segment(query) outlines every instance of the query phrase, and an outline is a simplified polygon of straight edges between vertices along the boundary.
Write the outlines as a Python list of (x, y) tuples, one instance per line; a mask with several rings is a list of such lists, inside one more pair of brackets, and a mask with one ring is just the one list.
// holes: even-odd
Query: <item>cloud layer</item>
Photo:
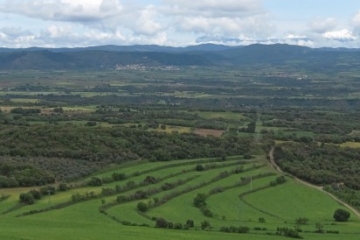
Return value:
[[(149, 1), (141, 0), (136, 2), (128, 0), (34, 0), (30, 1), (16, 0), (0, 0), (0, 19), (7, 23), (0, 24), (0, 47), (20, 47), (39, 46), (56, 47), (65, 46), (69, 47), (94, 45), (113, 44), (121, 45), (132, 44), (185, 45), (210, 42), (235, 45), (257, 43), (285, 43), (316, 47), (326, 46), (335, 47), (343, 46), (348, 47), (360, 47), (360, 11), (352, 16), (347, 16), (340, 21), (335, 17), (330, 16), (323, 18), (302, 19), (290, 27), (286, 22), (279, 21), (270, 8), (266, 8), (263, 0), (198, 0), (169, 0)], [(346, 21), (346, 25), (338, 23)]]

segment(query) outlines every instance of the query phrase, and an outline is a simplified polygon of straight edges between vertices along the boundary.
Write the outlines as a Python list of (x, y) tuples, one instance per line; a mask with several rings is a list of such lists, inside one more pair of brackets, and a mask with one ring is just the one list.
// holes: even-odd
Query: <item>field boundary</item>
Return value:
[(343, 201), (331, 193), (328, 192), (324, 190), (322, 186), (315, 185), (300, 179), (295, 176), (294, 176), (289, 173), (284, 172), (276, 163), (274, 157), (274, 146), (272, 146), (269, 152), (269, 158), (270, 162), (274, 169), (280, 173), (289, 175), (290, 176), (297, 182), (298, 182), (306, 186), (317, 190), (321, 192), (326, 194), (339, 203), (344, 206), (351, 210), (360, 220), (360, 212), (356, 209), (347, 203)]

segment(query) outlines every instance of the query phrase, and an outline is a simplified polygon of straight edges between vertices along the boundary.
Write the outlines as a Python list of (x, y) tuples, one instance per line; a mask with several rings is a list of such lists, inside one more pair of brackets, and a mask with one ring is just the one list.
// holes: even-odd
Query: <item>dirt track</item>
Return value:
[[(309, 183), (297, 178), (298, 177), (293, 176), (296, 181), (302, 184), (317, 190), (322, 192), (328, 195), (335, 200), (349, 209), (359, 218), (360, 218), (360, 213), (356, 209), (338, 198), (332, 194), (324, 190), (322, 186), (319, 186)], [(275, 168), (274, 169), (278, 171), (279, 172), (284, 174), (284, 172), (276, 163), (274, 159), (273, 153), (274, 151), (274, 147), (272, 147), (269, 153), (269, 157), (271, 165)]]

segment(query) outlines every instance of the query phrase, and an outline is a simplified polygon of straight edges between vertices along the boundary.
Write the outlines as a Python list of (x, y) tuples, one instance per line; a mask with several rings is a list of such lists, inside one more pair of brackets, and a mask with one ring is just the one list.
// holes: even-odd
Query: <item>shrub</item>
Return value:
[(201, 228), (204, 230), (212, 228), (211, 227), (211, 226), (210, 222), (209, 222), (205, 220), (202, 222), (201, 223)]
[(319, 222), (318, 221), (315, 225), (316, 230), (314, 231), (317, 233), (324, 233), (324, 229), (323, 231), (324, 225)]
[(24, 203), (25, 204), (30, 205), (34, 204), (35, 200), (32, 194), (30, 193), (21, 193), (19, 197), (19, 199), (20, 203)]
[(114, 180), (115, 181), (119, 181), (124, 180), (126, 179), (126, 175), (123, 173), (115, 173), (115, 171), (112, 175), (112, 177)]
[(160, 228), (167, 228), (168, 226), (168, 222), (163, 218), (157, 218), (155, 227)]
[(205, 206), (206, 206), (206, 202), (205, 202), (207, 197), (206, 194), (202, 193), (198, 193), (196, 197), (194, 198), (193, 203), (195, 207), (199, 208)]
[(297, 238), (302, 239), (302, 237), (301, 237), (296, 229), (292, 229), (284, 227), (285, 228), (279, 228), (278, 226), (276, 234), (279, 235), (291, 238)]
[(181, 223), (175, 223), (173, 228), (176, 229), (182, 229), (183, 227)]
[(229, 227), (223, 226), (220, 228), (220, 232), (229, 232)]
[(194, 226), (194, 221), (190, 219), (189, 218), (186, 222), (186, 226), (190, 227), (188, 228), (193, 228)]
[(32, 190), (28, 192), (33, 196), (33, 197), (36, 201), (37, 200), (41, 199), (42, 196), (40, 192), (36, 190)]
[(128, 197), (123, 195), (121, 195), (117, 197), (117, 202), (121, 203), (124, 202), (128, 201)]
[(141, 212), (146, 212), (148, 209), (148, 205), (147, 204), (143, 202), (139, 202), (137, 205), (137, 209)]
[(40, 190), (40, 191), (43, 196), (47, 195), (51, 194), (49, 195), (54, 195), (56, 192), (56, 188), (53, 186), (44, 186), (46, 187), (42, 187)]
[(95, 126), (98, 124), (94, 121), (89, 121), (84, 125), (86, 126), (93, 127), (91, 126)]
[(60, 183), (58, 187), (59, 191), (67, 191), (69, 188), (69, 186), (65, 183)]
[(88, 185), (91, 186), (101, 186), (102, 184), (102, 179), (97, 177), (93, 177), (88, 181)]
[(286, 178), (284, 176), (280, 176), (276, 178), (276, 183), (278, 184), (282, 184), (286, 182)]
[(350, 212), (347, 211), (343, 209), (339, 209), (335, 210), (335, 211), (333, 215), (333, 219), (334, 217), (335, 221), (341, 222), (345, 222), (349, 219), (350, 215)]
[(154, 177), (152, 176), (148, 176), (144, 179), (143, 183), (148, 184), (155, 184), (157, 181), (158, 180)]
[(238, 227), (237, 233), (248, 233), (249, 232), (249, 228), (247, 227), (239, 226), (241, 227)]
[(251, 159), (254, 157), (252, 155), (247, 153), (248, 154), (245, 154), (243, 155), (243, 159)]
[(205, 169), (203, 165), (198, 164), (197, 166), (196, 164), (195, 170), (198, 171), (204, 171)]
[(300, 225), (304, 225), (308, 223), (309, 219), (304, 217), (300, 217), (296, 219), (295, 218), (296, 224)]

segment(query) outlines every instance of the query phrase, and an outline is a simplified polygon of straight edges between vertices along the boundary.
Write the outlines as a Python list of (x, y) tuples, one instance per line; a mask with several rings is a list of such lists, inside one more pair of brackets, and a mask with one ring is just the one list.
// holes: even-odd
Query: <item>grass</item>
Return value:
[[(337, 208), (342, 207), (340, 204), (317, 190), (310, 188), (292, 180), (287, 180), (289, 181), (285, 184), (269, 188), (262, 191), (251, 194), (244, 197), (245, 201), (250, 203), (256, 207), (271, 214), (276, 215), (288, 221), (293, 220), (298, 217), (305, 217), (309, 219), (313, 222), (319, 221), (324, 222), (329, 222), (333, 221), (332, 215)], [(359, 222), (359, 218), (353, 217), (349, 220)], [(305, 204), (310, 203), (312, 204)]]
[[(100, 194), (102, 187), (113, 187), (117, 185), (124, 185), (128, 181), (139, 183), (144, 180), (146, 176), (165, 177), (175, 173), (179, 173), (163, 181), (119, 194), (78, 203), (61, 209), (22, 217), (14, 217), (23, 212), (40, 209), (49, 206), (49, 198), (45, 197), (31, 206), (25, 206), (7, 214), (0, 215), (0, 239), (103, 239), (116, 239), (120, 236), (125, 239), (217, 239), (221, 238), (232, 239), (238, 239), (240, 235), (221, 233), (217, 230), (222, 226), (247, 226), (251, 229), (249, 234), (241, 235), (241, 239), (248, 240), (258, 239), (279, 240), (283, 238), (275, 235), (266, 235), (267, 232), (274, 233), (277, 227), (293, 227), (295, 218), (300, 217), (306, 217), (310, 219), (310, 223), (302, 228), (307, 231), (314, 231), (315, 222), (319, 221), (324, 224), (325, 230), (340, 230), (340, 235), (326, 234), (301, 233), (304, 238), (312, 240), (331, 239), (342, 239), (345, 235), (341, 234), (346, 232), (346, 240), (358, 239), (358, 229), (360, 225), (360, 220), (353, 217), (346, 223), (335, 223), (332, 218), (333, 211), (340, 206), (337, 202), (325, 194), (298, 183), (289, 178), (285, 184), (274, 187), (269, 187), (257, 192), (250, 193), (241, 199), (239, 195), (261, 187), (269, 186), (269, 182), (274, 180), (276, 176), (270, 176), (252, 180), (252, 184), (230, 188), (222, 192), (209, 196), (206, 201), (208, 207), (216, 216), (212, 218), (205, 217), (200, 210), (193, 206), (193, 200), (197, 193), (209, 193), (213, 188), (232, 186), (243, 178), (274, 171), (267, 166), (228, 176), (211, 183), (209, 181), (224, 171), (230, 172), (237, 166), (225, 166), (200, 172), (186, 170), (193, 169), (200, 161), (204, 165), (209, 164), (212, 159), (196, 159), (192, 160), (161, 162), (148, 162), (144, 161), (112, 168), (93, 176), (108, 177), (114, 172), (126, 173), (128, 177), (125, 181), (116, 182), (97, 187), (83, 187), (59, 193), (50, 197), (50, 205), (62, 202), (68, 201), (72, 194), (93, 191)], [(166, 230), (153, 228), (155, 222), (138, 214), (136, 208), (138, 201), (147, 202), (155, 197), (160, 199), (169, 193), (183, 191), (190, 186), (196, 187), (196, 189), (179, 195), (164, 204), (149, 210), (147, 214), (152, 217), (163, 217), (170, 221), (184, 223), (188, 219), (193, 219), (197, 230)], [(100, 213), (99, 208), (104, 200), (106, 204), (115, 201), (118, 195), (128, 195), (140, 190), (146, 190), (150, 188), (159, 188), (166, 182), (174, 182), (197, 176), (197, 178), (168, 191), (163, 191), (151, 196), (147, 199), (134, 201), (112, 207), (106, 210), (109, 216)], [(12, 196), (0, 203), (0, 211), (2, 212), (17, 204), (19, 193), (28, 191), (33, 188), (23, 188), (21, 189), (1, 189), (0, 194), (8, 194)], [(249, 163), (243, 165), (245, 170), (251, 168), (254, 163), (262, 165), (266, 161), (264, 156), (258, 156)], [(111, 218), (111, 216), (137, 224), (146, 224), (150, 227), (124, 226)], [(200, 224), (203, 220), (208, 220), (214, 228), (209, 231), (201, 231)], [(235, 157), (216, 164), (236, 163), (241, 158)], [(255, 231), (254, 227), (268, 228), (266, 231)], [(260, 217), (266, 218), (265, 224), (257, 222)], [(137, 171), (139, 175), (131, 175)], [(141, 172), (153, 169), (147, 173)], [(199, 183), (206, 183), (202, 187)]]
[(183, 133), (190, 133), (192, 132), (192, 128), (188, 127), (176, 126), (168, 125), (164, 125), (167, 127), (164, 129), (160, 128), (154, 129), (150, 129), (150, 131), (154, 131), (161, 132), (170, 133), (174, 132)]
[(360, 148), (360, 142), (347, 142), (340, 144), (341, 147), (356, 148)]
[(13, 98), (15, 99), (10, 99), (11, 102), (18, 103), (32, 103), (34, 104), (39, 102), (39, 100), (37, 99), (19, 98)]
[(238, 120), (247, 119), (243, 114), (234, 112), (221, 112), (199, 111), (191, 112), (191, 113), (195, 113), (199, 115), (200, 117), (208, 119), (222, 118), (232, 120)]

